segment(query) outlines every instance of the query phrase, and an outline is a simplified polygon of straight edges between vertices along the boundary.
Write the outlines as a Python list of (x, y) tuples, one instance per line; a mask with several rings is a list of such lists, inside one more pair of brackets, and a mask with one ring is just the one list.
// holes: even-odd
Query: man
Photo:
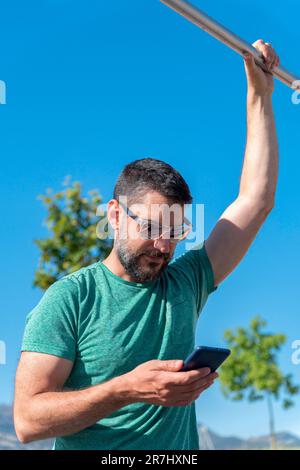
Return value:
[[(114, 247), (106, 259), (67, 276), (52, 285), (28, 317), (16, 379), (14, 411), (16, 432), (21, 442), (26, 443), (34, 440), (56, 437), (54, 449), (150, 449), (179, 450), (198, 449), (195, 404), (197, 397), (214, 382), (217, 374), (204, 369), (180, 373), (184, 358), (193, 350), (196, 321), (208, 297), (241, 261), (273, 207), (278, 174), (278, 149), (272, 105), (273, 80), (272, 69), (279, 64), (279, 58), (271, 45), (260, 40), (253, 44), (263, 55), (271, 73), (264, 73), (250, 57), (244, 56), (248, 84), (247, 107), (248, 138), (238, 197), (227, 209), (206, 241), (196, 250), (190, 250), (171, 262), (176, 244), (188, 234), (188, 223), (184, 218), (184, 206), (192, 200), (187, 184), (176, 170), (161, 161), (150, 159), (139, 160), (126, 166), (115, 185), (114, 198), (108, 203), (108, 219), (114, 230)], [(162, 209), (175, 203), (182, 209), (166, 224), (161, 223)], [(127, 196), (127, 205), (120, 202), (123, 196)]]

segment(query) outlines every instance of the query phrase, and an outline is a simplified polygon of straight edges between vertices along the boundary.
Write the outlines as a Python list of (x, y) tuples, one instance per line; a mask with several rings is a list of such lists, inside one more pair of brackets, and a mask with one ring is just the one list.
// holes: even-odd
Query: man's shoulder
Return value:
[(172, 260), (169, 265), (170, 268), (176, 268), (181, 266), (181, 264), (185, 264), (187, 261), (197, 259), (202, 257), (205, 250), (205, 245), (206, 244), (202, 243), (201, 244), (193, 245), (184, 251), (173, 259)]
[(98, 272), (99, 266), (99, 262), (95, 262), (95, 263), (89, 265), (81, 268), (62, 277), (59, 281), (69, 280), (74, 282), (77, 283), (82, 281), (83, 280), (95, 277), (97, 270)]
[(55, 290), (67, 290), (75, 294), (82, 289), (86, 288), (90, 288), (95, 285), (95, 281), (96, 275), (99, 269), (99, 261), (92, 264), (81, 268), (62, 277), (55, 282), (51, 287)]

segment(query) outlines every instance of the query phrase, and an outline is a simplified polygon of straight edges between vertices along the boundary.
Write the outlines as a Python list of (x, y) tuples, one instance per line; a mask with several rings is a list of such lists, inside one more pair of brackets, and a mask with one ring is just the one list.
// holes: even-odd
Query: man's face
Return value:
[[(120, 229), (115, 240), (115, 248), (119, 259), (126, 272), (134, 282), (145, 282), (155, 280), (162, 272), (166, 268), (173, 257), (177, 243), (171, 243), (167, 237), (154, 240), (148, 240), (143, 238), (139, 232), (139, 225), (137, 221), (128, 216), (123, 208), (119, 206), (120, 208), (119, 217)], [(176, 213), (172, 212), (166, 215), (169, 207), (173, 205), (168, 199), (156, 192), (151, 192), (146, 195), (140, 204), (130, 206), (131, 212), (136, 215), (145, 220), (150, 220), (157, 224), (161, 224), (167, 227), (171, 227), (175, 225), (181, 225), (183, 222), (183, 207), (177, 205)]]

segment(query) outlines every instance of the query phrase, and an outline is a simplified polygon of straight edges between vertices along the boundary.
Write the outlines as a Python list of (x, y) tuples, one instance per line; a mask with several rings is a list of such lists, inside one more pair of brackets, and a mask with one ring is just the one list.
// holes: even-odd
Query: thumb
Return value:
[(254, 76), (257, 71), (257, 66), (255, 62), (254, 57), (249, 53), (245, 53), (243, 54), (245, 67), (246, 68), (246, 72), (248, 76)]
[(159, 370), (170, 371), (178, 371), (182, 368), (184, 363), (183, 360), (167, 360), (163, 361), (158, 361), (157, 364), (157, 369)]

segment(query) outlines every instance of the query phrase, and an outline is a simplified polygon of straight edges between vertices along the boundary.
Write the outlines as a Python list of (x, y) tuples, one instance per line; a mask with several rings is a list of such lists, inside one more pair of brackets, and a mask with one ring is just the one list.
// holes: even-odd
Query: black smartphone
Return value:
[(211, 372), (215, 372), (226, 359), (230, 355), (231, 351), (228, 349), (211, 347), (199, 346), (190, 354), (184, 362), (184, 365), (181, 371), (186, 371), (208, 367), (210, 368)]

